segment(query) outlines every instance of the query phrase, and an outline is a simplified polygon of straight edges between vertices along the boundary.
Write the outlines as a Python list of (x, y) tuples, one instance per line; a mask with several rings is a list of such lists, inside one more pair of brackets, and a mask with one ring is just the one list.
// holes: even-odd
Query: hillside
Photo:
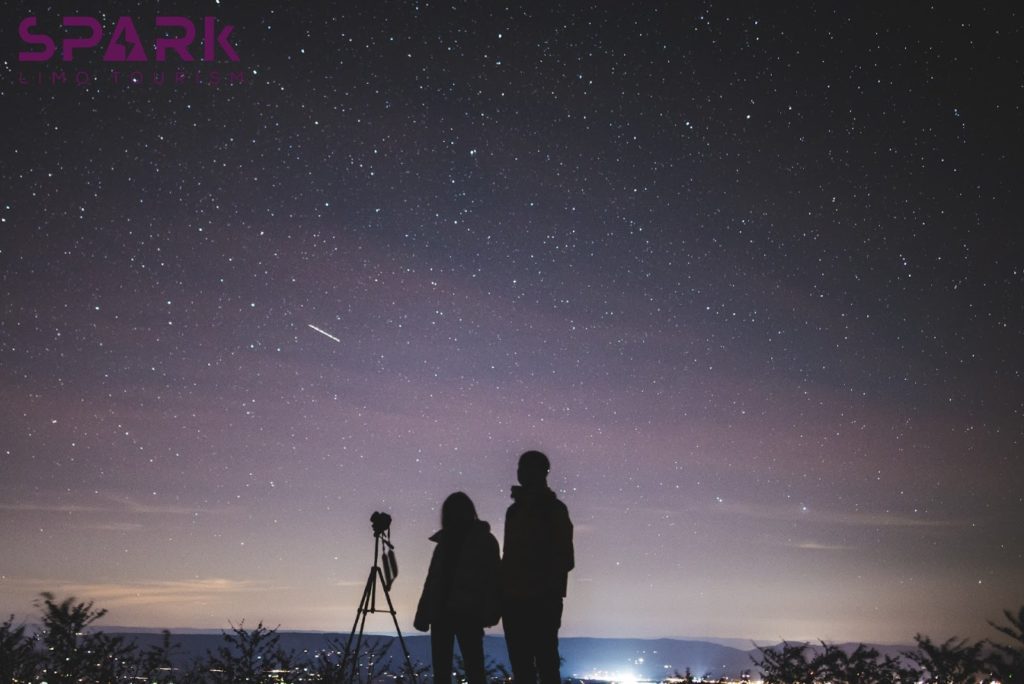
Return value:
[[(583, 679), (622, 679), (659, 680), (689, 667), (695, 674), (713, 673), (717, 676), (737, 677), (745, 670), (754, 670), (752, 657), (758, 654), (752, 643), (749, 650), (700, 640), (666, 639), (632, 639), (568, 637), (560, 640), (560, 651), (564, 661), (562, 676)], [(346, 634), (311, 632), (280, 632), (280, 644), (285, 650), (312, 655), (329, 647), (332, 642), (345, 644)], [(221, 646), (223, 642), (219, 633), (175, 633), (171, 641), (180, 645), (178, 660), (185, 663)], [(404, 637), (413, 661), (430, 664), (430, 643), (428, 635), (415, 634)], [(485, 652), (496, 663), (509, 666), (504, 639), (500, 636), (486, 636)], [(115, 632), (137, 642), (142, 649), (161, 641), (160, 633), (127, 631)], [(875, 646), (883, 654), (897, 655), (908, 647), (892, 646)], [(401, 652), (396, 639), (388, 655), (400, 660)], [(374, 639), (391, 637), (369, 636)]]

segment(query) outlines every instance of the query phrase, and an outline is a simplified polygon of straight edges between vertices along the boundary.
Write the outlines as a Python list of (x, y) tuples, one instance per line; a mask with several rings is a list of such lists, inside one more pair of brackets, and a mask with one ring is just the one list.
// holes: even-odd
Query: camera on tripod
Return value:
[[(404, 654), (407, 671), (413, 684), (418, 682), (417, 674), (413, 668), (409, 652), (398, 624), (397, 615), (390, 596), (390, 589), (398, 573), (398, 566), (394, 551), (394, 545), (390, 540), (390, 527), (393, 519), (387, 512), (374, 511), (370, 518), (375, 541), (373, 563), (344, 652), (344, 662), (351, 662), (350, 682), (356, 682), (358, 672), (366, 618), (369, 613), (385, 612), (390, 614)], [(387, 603), (387, 609), (377, 608), (376, 601), (378, 583)], [(353, 640), (356, 646), (353, 651)]]
[(383, 512), (374, 512), (370, 518), (371, 524), (375, 537), (379, 537), (389, 531), (392, 520), (391, 516), (387, 513)]
[[(393, 545), (390, 541), (390, 529), (392, 518), (388, 513), (376, 511), (371, 515), (370, 520), (376, 542), (383, 542), (384, 548), (380, 555), (380, 564), (383, 574), (382, 578), (385, 591), (389, 590), (398, 574), (398, 567)], [(378, 552), (375, 547), (375, 566), (377, 563)]]

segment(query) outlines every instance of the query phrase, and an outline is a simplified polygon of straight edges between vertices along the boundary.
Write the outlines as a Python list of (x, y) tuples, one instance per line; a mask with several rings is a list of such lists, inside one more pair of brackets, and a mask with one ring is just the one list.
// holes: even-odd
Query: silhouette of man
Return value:
[(513, 486), (511, 492), (514, 503), (507, 509), (502, 562), (503, 624), (515, 684), (537, 684), (560, 684), (558, 637), (569, 570), (574, 568), (573, 528), (567, 508), (546, 484), (550, 463), (546, 455), (538, 451), (528, 451), (520, 455), (517, 472), (519, 486)]

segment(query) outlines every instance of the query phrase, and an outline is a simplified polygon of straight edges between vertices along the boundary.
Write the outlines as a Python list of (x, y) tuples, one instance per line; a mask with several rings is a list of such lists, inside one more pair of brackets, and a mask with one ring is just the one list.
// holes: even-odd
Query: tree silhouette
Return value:
[(41, 662), (41, 657), (35, 648), (34, 639), (25, 635), (25, 625), (13, 626), (14, 616), (12, 616), (0, 626), (0, 682), (28, 681), (33, 676)]
[(153, 645), (140, 655), (138, 662), (139, 675), (144, 678), (148, 684), (172, 684), (177, 681), (181, 678), (175, 676), (175, 669), (172, 663), (172, 657), (176, 651), (180, 649), (180, 644), (171, 644), (171, 633), (167, 630), (163, 630), (161, 644)]
[(922, 668), (926, 677), (922, 681), (926, 684), (974, 684), (984, 666), (981, 654), (984, 642), (970, 643), (965, 639), (959, 641), (954, 637), (941, 644), (934, 643), (928, 637), (917, 634), (915, 638), (917, 649), (902, 654)]
[(814, 684), (815, 680), (814, 666), (807, 658), (806, 653), (809, 647), (807, 643), (794, 644), (784, 641), (778, 647), (757, 647), (761, 654), (761, 660), (754, 659), (755, 664), (762, 670), (762, 676), (765, 684)]
[[(108, 611), (94, 608), (93, 602), (79, 602), (73, 597), (59, 601), (48, 591), (33, 603), (42, 613), (39, 634), (27, 635), (25, 626), (15, 626), (13, 616), (0, 625), (0, 684), (15, 682), (46, 682), (50, 684), (122, 684), (141, 681), (151, 684), (294, 684), (309, 682), (328, 684), (352, 684), (351, 663), (346, 659), (340, 638), (326, 643), (328, 647), (307, 661), (280, 647), (278, 632), (259, 623), (255, 629), (246, 629), (243, 622), (222, 633), (222, 646), (183, 667), (173, 665), (181, 645), (172, 642), (170, 633), (164, 629), (161, 642), (143, 651), (120, 636), (109, 636), (91, 626)], [(392, 671), (394, 660), (388, 653), (394, 640), (368, 640), (361, 651), (358, 684), (386, 681), (397, 684), (418, 679), (429, 669), (417, 662), (410, 673), (403, 663), (400, 671)], [(495, 672), (507, 678), (507, 673), (496, 666)]]
[(677, 679), (680, 680), (681, 684), (694, 684), (695, 680), (692, 674), (691, 668), (686, 667), (684, 673), (680, 673), (676, 669), (673, 674), (673, 679)]
[(1004, 610), (1004, 616), (1010, 625), (999, 625), (989, 620), (990, 625), (1000, 632), (1009, 637), (1016, 643), (1004, 644), (988, 641), (994, 651), (988, 662), (993, 668), (997, 678), (1006, 682), (1024, 682), (1024, 605), (1015, 616), (1010, 610)]
[(52, 593), (43, 592), (34, 604), (43, 611), (42, 622), (43, 631), (41, 637), (46, 652), (41, 673), (51, 682), (90, 682), (103, 683), (117, 681), (129, 675), (134, 664), (132, 660), (136, 650), (134, 645), (126, 643), (122, 637), (110, 637), (100, 632), (89, 632), (88, 627), (107, 613), (106, 609), (93, 609), (93, 602), (77, 603), (75, 597), (69, 597), (58, 604)]
[[(352, 682), (352, 656), (346, 652), (346, 645), (341, 638), (328, 639), (328, 648), (318, 652), (310, 671), (312, 680), (326, 684), (368, 684), (385, 678), (392, 670), (393, 658), (388, 656), (395, 639), (368, 639), (363, 643), (361, 651), (357, 656), (363, 664), (358, 668), (356, 682)], [(397, 683), (410, 677), (403, 660), (402, 669), (394, 678)], [(417, 677), (428, 669), (417, 662), (413, 667)]]
[(244, 629), (244, 620), (237, 627), (232, 624), (230, 632), (222, 632), (225, 644), (218, 648), (216, 653), (209, 653), (204, 668), (211, 684), (233, 684), (237, 682), (270, 683), (290, 684), (299, 681), (295, 671), (293, 654), (284, 651), (279, 645), (280, 637), (275, 629), (266, 628), (261, 621), (251, 630)]
[(339, 636), (327, 640), (328, 648), (324, 649), (317, 653), (311, 670), (320, 682), (327, 684), (346, 684), (349, 680), (351, 669), (351, 663), (345, 651), (345, 646)]
[(904, 667), (898, 660), (888, 656), (881, 660), (878, 650), (859, 643), (852, 652), (848, 653), (840, 647), (822, 642), (823, 651), (815, 660), (814, 668), (820, 678), (833, 684), (913, 684), (918, 681), (919, 673), (911, 668)]
[(887, 656), (881, 659), (878, 650), (860, 643), (849, 654), (841, 647), (823, 642), (820, 652), (810, 657), (811, 651), (808, 644), (791, 644), (784, 641), (780, 646), (759, 648), (763, 659), (754, 661), (762, 669), (762, 676), (766, 684), (917, 684), (919, 674), (916, 670), (906, 667), (897, 659)]
[[(424, 676), (430, 669), (418, 662), (409, 673), (403, 663), (399, 671), (393, 670), (394, 658), (388, 655), (394, 640), (368, 640), (362, 649), (356, 683), (352, 681), (352, 668), (340, 638), (327, 642), (328, 647), (307, 660), (281, 648), (278, 632), (259, 623), (255, 629), (246, 629), (243, 622), (222, 633), (223, 645), (187, 666), (174, 668), (180, 646), (172, 642), (170, 633), (164, 630), (161, 642), (143, 651), (119, 636), (110, 636), (92, 626), (108, 612), (71, 597), (59, 601), (48, 591), (33, 603), (42, 613), (39, 632), (30, 635), (24, 625), (15, 626), (13, 615), (0, 625), (0, 684), (19, 682), (47, 682), (51, 684), (126, 684), (144, 681), (148, 684), (294, 684), (313, 682), (324, 684), (402, 684)], [(901, 655), (921, 668), (916, 671), (899, 658), (881, 657), (877, 649), (859, 643), (852, 651), (822, 642), (820, 650), (803, 643), (784, 642), (774, 647), (758, 647), (760, 658), (752, 657), (767, 684), (918, 684), (974, 684), (978, 682), (1024, 683), (1024, 605), (1015, 613), (1005, 609), (1006, 624), (988, 623), (1011, 640), (1009, 644), (951, 639), (938, 645), (922, 634), (915, 635), (916, 649)], [(505, 667), (489, 658), (486, 667), (488, 681), (496, 684), (511, 680)], [(685, 682), (695, 681), (688, 668), (684, 675), (674, 674)], [(460, 673), (463, 665), (459, 657), (455, 662)], [(987, 658), (982, 657), (986, 647), (992, 651)], [(708, 673), (703, 681), (715, 679)]]

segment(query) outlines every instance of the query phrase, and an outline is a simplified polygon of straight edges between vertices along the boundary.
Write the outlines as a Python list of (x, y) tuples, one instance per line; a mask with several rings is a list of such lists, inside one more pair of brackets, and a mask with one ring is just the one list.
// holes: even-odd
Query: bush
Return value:
[(954, 637), (941, 644), (935, 644), (927, 637), (917, 634), (915, 638), (918, 648), (903, 655), (915, 663), (923, 670), (924, 684), (975, 684), (977, 677), (984, 667), (981, 652), (985, 642), (970, 643), (966, 640), (958, 640)]
[[(144, 651), (122, 637), (112, 637), (90, 627), (107, 612), (71, 597), (59, 602), (47, 591), (34, 604), (42, 612), (40, 632), (28, 635), (25, 625), (15, 626), (13, 616), (0, 625), (0, 683), (21, 684), (46, 681), (50, 684), (119, 684), (144, 680), (149, 684), (297, 684), (316, 681), (322, 684), (350, 684), (352, 664), (338, 638), (307, 663), (280, 648), (278, 632), (259, 623), (254, 629), (246, 629), (243, 621), (222, 634), (224, 644), (184, 669), (173, 668), (173, 657), (179, 646), (171, 642), (171, 634), (164, 630), (162, 642)], [(861, 643), (849, 653), (834, 645), (822, 643), (820, 650), (805, 643), (783, 643), (775, 647), (759, 647), (760, 658), (753, 658), (767, 684), (911, 684), (920, 680), (930, 684), (974, 684), (982, 682), (1024, 683), (1024, 606), (1016, 613), (1004, 611), (1007, 624), (988, 623), (1011, 640), (1009, 644), (951, 639), (938, 645), (920, 634), (915, 636), (916, 648), (901, 655), (920, 669), (916, 669)], [(360, 655), (356, 679), (362, 684), (388, 679), (399, 682), (424, 676), (428, 669), (419, 663), (409, 673), (403, 660), (397, 664), (388, 655), (392, 640), (367, 641)], [(489, 660), (486, 671), (489, 682), (509, 681), (506, 669)]]
[[(106, 610), (96, 609), (92, 602), (78, 602), (73, 596), (58, 602), (52, 593), (43, 593), (35, 604), (42, 614), (39, 634), (28, 635), (24, 625), (15, 626), (13, 616), (0, 625), (0, 683), (19, 684), (44, 681), (50, 684), (115, 684), (144, 681), (148, 684), (297, 684), (311, 682), (326, 684), (348, 684), (351, 676), (350, 662), (344, 656), (344, 647), (338, 640), (331, 642), (309, 662), (299, 662), (295, 654), (280, 647), (278, 632), (259, 623), (254, 629), (246, 629), (243, 622), (222, 633), (223, 645), (182, 669), (172, 665), (180, 645), (172, 643), (170, 633), (165, 630), (160, 644), (141, 651), (136, 644), (92, 628), (93, 624), (106, 614)], [(362, 650), (361, 661), (368, 664), (358, 672), (358, 680), (367, 684), (391, 676), (392, 659), (386, 656), (391, 640), (369, 641)], [(415, 674), (422, 674), (426, 669), (420, 666)]]
[(809, 661), (806, 655), (810, 645), (806, 643), (793, 644), (785, 641), (780, 645), (772, 648), (764, 647), (757, 647), (761, 654), (761, 660), (754, 659), (755, 664), (762, 670), (762, 678), (766, 684), (814, 684), (818, 681), (816, 677), (817, 664), (813, 660)]
[(1003, 644), (989, 641), (994, 652), (988, 660), (996, 679), (1005, 682), (1024, 682), (1024, 605), (1015, 616), (1010, 610), (1004, 610), (1004, 616), (1010, 625), (1002, 626), (990, 621), (989, 624), (1012, 640), (1012, 644)]
[(899, 660), (888, 656), (880, 659), (880, 654), (876, 649), (860, 644), (849, 654), (837, 646), (823, 644), (823, 651), (817, 662), (816, 668), (824, 680), (837, 684), (913, 684), (917, 682), (919, 673), (911, 668), (904, 667)]
[(25, 682), (30, 680), (39, 668), (41, 662), (41, 658), (35, 647), (34, 639), (25, 635), (25, 626), (13, 626), (14, 615), (0, 626), (0, 682)]
[(987, 672), (986, 663), (981, 654), (986, 642), (971, 643), (966, 640), (951, 639), (941, 644), (935, 644), (927, 637), (918, 634), (914, 637), (918, 648), (901, 654), (906, 660), (917, 665), (919, 669), (905, 665), (900, 659), (889, 656), (882, 658), (876, 649), (860, 644), (849, 653), (837, 646), (824, 643), (816, 654), (807, 643), (793, 644), (786, 642), (772, 648), (759, 648), (762, 659), (754, 661), (761, 669), (765, 684), (915, 684), (920, 681), (929, 684), (976, 684)]

